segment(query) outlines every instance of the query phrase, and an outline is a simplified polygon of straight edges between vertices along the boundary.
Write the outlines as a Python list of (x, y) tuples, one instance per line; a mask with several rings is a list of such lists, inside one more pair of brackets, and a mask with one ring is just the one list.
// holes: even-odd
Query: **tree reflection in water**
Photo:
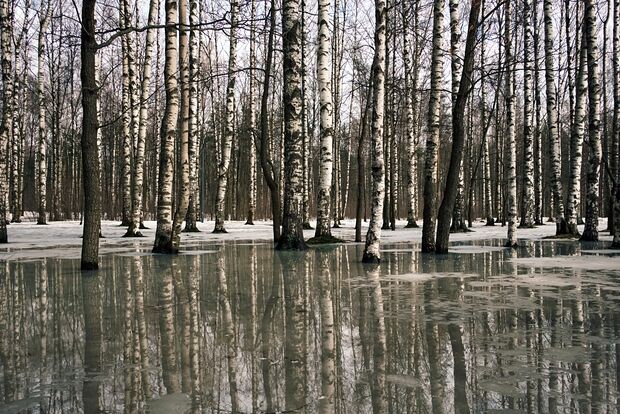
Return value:
[(378, 266), (359, 265), (359, 245), (324, 246), (305, 253), (276, 252), (268, 245), (240, 243), (198, 247), (219, 251), (169, 257), (129, 254), (103, 257), (101, 270), (82, 275), (76, 261), (56, 258), (5, 262), (0, 268), (0, 412), (145, 412), (168, 407), (167, 414), (193, 407), (193, 412), (229, 411), (248, 412), (434, 412), (463, 413), (513, 409), (520, 412), (608, 412), (617, 410), (620, 300), (616, 290), (620, 270), (589, 271), (516, 265), (512, 258), (579, 254), (579, 247), (557, 241), (529, 243), (517, 250), (473, 250), (469, 254), (421, 255), (410, 245), (391, 246)]

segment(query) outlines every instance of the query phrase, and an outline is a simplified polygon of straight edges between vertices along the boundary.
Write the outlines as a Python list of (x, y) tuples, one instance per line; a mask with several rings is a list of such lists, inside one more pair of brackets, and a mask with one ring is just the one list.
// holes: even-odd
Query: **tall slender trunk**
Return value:
[(386, 33), (387, 17), (386, 0), (375, 0), (375, 34), (374, 38), (375, 50), (372, 71), (373, 80), (372, 84), (373, 96), (371, 148), (372, 165), (371, 217), (367, 234), (362, 262), (369, 263), (378, 263), (380, 259), (380, 245), (381, 227), (380, 220), (383, 212), (384, 186), (383, 128), (384, 124), (385, 84)]
[[(122, 204), (121, 209), (122, 219), (121, 226), (129, 226), (131, 220), (132, 202), (131, 192), (132, 188), (131, 184), (132, 166), (132, 145), (133, 141), (132, 126), (132, 106), (129, 63), (132, 52), (130, 44), (130, 39), (131, 33), (123, 35), (122, 40), (121, 54), (122, 56), (122, 90), (121, 94), (122, 110), (122, 173), (121, 182)], [(122, 28), (125, 29), (131, 25), (131, 21), (128, 0), (123, 0), (119, 10), (119, 19)]]
[(166, 101), (161, 131), (157, 202), (157, 225), (153, 253), (178, 253), (178, 246), (173, 240), (172, 191), (174, 172), (174, 143), (177, 133), (177, 121), (179, 109), (178, 70), (178, 39), (176, 26), (178, 22), (177, 2), (173, 0), (166, 0), (165, 5), (166, 18), (165, 41), (165, 57), (164, 74)]
[(514, 65), (512, 53), (512, 30), (511, 25), (512, 19), (511, 2), (505, 3), (504, 43), (505, 45), (505, 95), (507, 131), (506, 136), (506, 162), (505, 169), (507, 176), (507, 218), (508, 222), (506, 247), (516, 247), (517, 242), (516, 233), (517, 206), (516, 205), (517, 192), (516, 183), (516, 153), (515, 130), (515, 120), (514, 111), (516, 98), (514, 88)]
[(317, 251), (317, 259), (321, 273), (319, 280), (321, 336), (321, 396), (319, 408), (319, 413), (335, 413), (335, 408), (336, 370), (335, 365), (336, 351), (335, 346), (334, 305), (332, 299), (332, 290), (333, 288), (330, 270), (330, 254), (326, 252), (321, 252)]
[(533, 20), (534, 24), (533, 41), (534, 67), (535, 124), (534, 137), (533, 136), (534, 163), (534, 225), (543, 225), (542, 216), (542, 208), (543, 190), (542, 185), (543, 181), (542, 172), (542, 151), (541, 133), (542, 127), (540, 85), (540, 71), (539, 48), (539, 41), (540, 37), (539, 33), (538, 2), (535, 2), (533, 9)]
[(249, 95), (249, 100), (250, 122), (249, 131), (250, 141), (248, 150), (249, 158), (249, 175), (248, 184), (249, 188), (247, 216), (246, 225), (253, 225), (256, 212), (257, 188), (257, 174), (256, 157), (257, 135), (256, 108), (257, 84), (256, 80), (255, 67), (257, 62), (256, 57), (256, 26), (255, 22), (256, 16), (256, 0), (250, 0), (251, 4), (250, 29), (250, 44)]
[(547, 123), (551, 176), (552, 198), (553, 209), (552, 214), (556, 223), (556, 235), (566, 234), (567, 231), (563, 205), (561, 175), (561, 158), (558, 125), (557, 96), (557, 88), (554, 80), (558, 77), (556, 67), (554, 53), (554, 32), (553, 23), (554, 5), (552, 0), (544, 0), (545, 50), (545, 72), (547, 103)]
[(3, 87), (2, 102), (2, 117), (0, 125), (0, 178), (0, 218), (0, 243), (8, 243), (7, 226), (7, 182), (5, 178), (7, 175), (7, 161), (9, 158), (7, 152), (7, 147), (11, 136), (13, 124), (13, 74), (12, 66), (13, 57), (12, 48), (13, 12), (11, 2), (7, 0), (2, 0), (0, 3), (0, 36), (2, 83)]
[(442, 37), (444, 21), (444, 0), (434, 0), (433, 35), (431, 65), (431, 81), (428, 120), (428, 133), (426, 142), (424, 176), (424, 199), (422, 241), (422, 253), (435, 252), (436, 209), (437, 199), (437, 177), (438, 149), (440, 133), (441, 89), (443, 66), (443, 44)]
[(226, 195), (228, 182), (228, 172), (230, 163), (232, 144), (234, 138), (235, 92), (237, 63), (237, 22), (239, 11), (239, 5), (238, 0), (230, 0), (230, 21), (231, 25), (230, 29), (229, 48), (228, 75), (228, 80), (226, 92), (225, 125), (220, 162), (218, 166), (218, 177), (216, 197), (216, 212), (214, 233), (227, 233), (224, 226), (225, 216)]
[(307, 247), (304, 241), (303, 230), (303, 221), (302, 182), (303, 176), (301, 108), (301, 55), (300, 0), (284, 0), (282, 8), (283, 52), (283, 68), (284, 76), (283, 95), (284, 117), (284, 201), (282, 233), (275, 248), (279, 250), (302, 250)]
[(449, 166), (443, 198), (438, 214), (437, 235), (435, 246), (437, 253), (446, 253), (448, 249), (450, 230), (450, 223), (458, 191), (458, 184), (460, 180), (462, 167), (462, 157), (465, 140), (465, 114), (466, 104), (473, 84), (472, 79), (475, 53), (476, 37), (478, 26), (478, 21), (481, 5), (481, 0), (472, 0), (469, 18), (464, 60), (458, 91), (454, 103), (452, 126), (452, 146)]
[(616, 248), (620, 248), (620, 0), (614, 0), (613, 40), (613, 68), (614, 74), (613, 78), (614, 98), (613, 125), (613, 148), (612, 153), (613, 157), (612, 161), (613, 171), (616, 182), (614, 201), (614, 214), (613, 212), (614, 222), (613, 231), (614, 231), (612, 247)]
[(578, 237), (580, 234), (577, 227), (579, 214), (578, 209), (581, 190), (581, 177), (582, 149), (585, 130), (586, 105), (587, 89), (587, 61), (586, 34), (585, 27), (582, 30), (582, 34), (581, 50), (579, 54), (578, 71), (576, 82), (576, 95), (574, 115), (574, 119), (572, 122), (571, 139), (570, 143), (571, 149), (570, 173), (569, 177), (568, 196), (566, 210), (566, 216), (568, 231), (570, 235)]
[(97, 139), (98, 122), (97, 109), (98, 86), (96, 81), (95, 66), (95, 58), (97, 50), (95, 35), (95, 6), (96, 0), (85, 0), (82, 5), (81, 60), (82, 106), (83, 113), (82, 124), (82, 134), (81, 139), (84, 199), (84, 219), (81, 261), (81, 270), (98, 269), (98, 262), (99, 238), (101, 225), (100, 174), (100, 169)]
[(533, 52), (531, 23), (532, 15), (532, 0), (525, 0), (523, 12), (523, 28), (524, 36), (523, 40), (524, 70), (524, 85), (523, 89), (524, 97), (523, 105), (524, 119), (523, 144), (523, 170), (522, 193), (522, 203), (520, 227), (527, 228), (532, 228), (534, 225), (534, 186), (533, 135), (533, 113), (532, 50)]
[(320, 106), (320, 150), (319, 183), (317, 195), (317, 220), (315, 237), (331, 237), (330, 216), (331, 189), (333, 170), (332, 156), (333, 136), (333, 110), (331, 82), (332, 78), (331, 64), (330, 27), (329, 14), (330, 0), (319, 0), (318, 9), (318, 39), (317, 62), (317, 76), (319, 92)]
[(41, 2), (40, 10), (37, 55), (38, 64), (37, 73), (38, 125), (37, 166), (37, 187), (38, 211), (37, 224), (47, 224), (47, 217), (46, 213), (47, 207), (47, 139), (48, 135), (46, 123), (46, 113), (45, 74), (44, 64), (45, 58), (45, 37), (48, 30), (52, 9), (50, 0)]
[[(145, 151), (149, 105), (150, 85), (152, 70), (153, 50), (156, 33), (156, 28), (147, 28), (144, 58), (144, 64), (142, 68), (142, 77), (140, 93), (138, 124), (138, 130), (134, 161), (132, 199), (132, 210), (130, 223), (125, 237), (141, 237), (142, 235), (138, 229), (142, 218)], [(148, 26), (152, 26), (158, 23), (158, 18), (159, 0), (149, 0)]]
[[(416, 151), (415, 138), (413, 94), (417, 94), (417, 85), (412, 85), (412, 76), (411, 57), (409, 41), (410, 35), (409, 19), (410, 17), (407, 8), (412, 6), (405, 3), (402, 4), (403, 24), (403, 52), (405, 87), (406, 121), (406, 130), (407, 142), (406, 146), (407, 172), (407, 223), (406, 228), (410, 228), (417, 227), (416, 218), (416, 206), (415, 200), (417, 196), (415, 182), (417, 173), (416, 168)], [(418, 3), (416, 1), (414, 18), (417, 22)]]
[(601, 159), (601, 140), (600, 133), (601, 125), (600, 102), (601, 88), (599, 76), (599, 55), (597, 33), (597, 3), (592, 0), (584, 0), (586, 9), (584, 16), (585, 20), (587, 56), (589, 109), (588, 118), (589, 128), (588, 137), (589, 153), (587, 174), (586, 211), (585, 227), (580, 240), (587, 241), (598, 241), (598, 220), (599, 210), (598, 206), (599, 190), (599, 175)]

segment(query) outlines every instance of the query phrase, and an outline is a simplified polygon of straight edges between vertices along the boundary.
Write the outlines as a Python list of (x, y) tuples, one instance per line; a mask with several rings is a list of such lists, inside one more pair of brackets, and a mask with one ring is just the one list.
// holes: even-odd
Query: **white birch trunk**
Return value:
[(321, 277), (319, 278), (320, 298), (321, 346), (321, 392), (319, 410), (320, 413), (330, 414), (335, 412), (336, 365), (335, 367), (336, 351), (335, 345), (336, 341), (335, 335), (334, 310), (332, 298), (332, 280), (330, 272), (330, 255), (325, 252), (318, 253), (319, 267), (321, 270)]
[(599, 210), (598, 206), (599, 190), (599, 178), (602, 148), (601, 143), (601, 120), (600, 105), (601, 87), (599, 75), (599, 55), (597, 33), (597, 3), (593, 0), (585, 0), (585, 21), (588, 75), (589, 123), (588, 141), (589, 149), (588, 167), (587, 171), (586, 210), (585, 227), (580, 240), (591, 241), (598, 241), (598, 220)]
[(255, 76), (255, 67), (257, 63), (256, 58), (256, 26), (254, 20), (256, 17), (256, 0), (251, 0), (250, 33), (250, 59), (249, 82), (249, 100), (250, 122), (250, 141), (248, 150), (249, 154), (249, 190), (247, 220), (245, 224), (253, 225), (256, 212), (257, 183), (256, 146), (257, 141), (256, 98), (258, 96), (257, 87), (257, 82)]
[(45, 58), (45, 37), (48, 30), (52, 9), (51, 4), (51, 0), (41, 1), (39, 23), (37, 58), (38, 63), (37, 74), (38, 123), (37, 165), (37, 187), (38, 211), (37, 224), (47, 224), (47, 217), (46, 213), (47, 207), (47, 145), (46, 104), (45, 83), (46, 79), (44, 66)]
[(540, 33), (538, 13), (538, 2), (535, 2), (533, 9), (534, 33), (534, 85), (535, 107), (535, 117), (536, 125), (534, 135), (534, 197), (535, 201), (534, 214), (534, 225), (542, 225), (542, 202), (543, 196), (542, 181), (542, 157), (541, 152), (542, 142), (541, 137), (542, 121), (541, 108), (540, 83), (539, 38), (540, 40)]
[(534, 176), (533, 153), (533, 111), (532, 52), (533, 50), (531, 20), (532, 0), (524, 0), (523, 18), (524, 46), (523, 52), (524, 56), (524, 109), (523, 154), (524, 158), (523, 169), (523, 198), (520, 227), (527, 228), (532, 228), (534, 224)]
[[(142, 77), (140, 93), (140, 101), (136, 103), (139, 107), (137, 136), (133, 175), (132, 204), (132, 214), (128, 229), (125, 237), (141, 237), (142, 235), (139, 230), (140, 223), (142, 219), (142, 214), (145, 153), (145, 146), (147, 131), (149, 104), (150, 84), (152, 73), (153, 50), (155, 41), (156, 29), (151, 28), (147, 30), (144, 57), (144, 65), (142, 69)], [(159, 0), (149, 0), (149, 5), (148, 26), (154, 26), (159, 20), (158, 12), (159, 6)]]
[(514, 65), (512, 53), (511, 29), (511, 24), (512, 18), (511, 3), (507, 2), (505, 5), (504, 41), (505, 45), (505, 94), (506, 116), (507, 131), (506, 136), (506, 166), (507, 184), (508, 188), (507, 193), (507, 238), (506, 247), (516, 247), (517, 243), (516, 235), (517, 223), (516, 225), (517, 214), (516, 197), (517, 199), (516, 180), (516, 153), (515, 130), (515, 120), (514, 111), (516, 98), (514, 90)]
[(583, 30), (583, 39), (579, 55), (578, 72), (576, 82), (576, 94), (574, 116), (575, 118), (572, 123), (571, 140), (571, 155), (567, 205), (566, 208), (566, 217), (569, 235), (580, 236), (577, 226), (579, 213), (578, 208), (580, 199), (581, 187), (582, 149), (585, 132), (586, 104), (587, 92), (587, 50), (585, 40), (585, 30)]
[(284, 80), (283, 91), (284, 125), (284, 201), (282, 233), (275, 247), (279, 250), (302, 250), (306, 248), (303, 236), (303, 174), (302, 125), (301, 60), (300, 0), (284, 0), (282, 15), (283, 39), (283, 64)]
[[(121, 49), (122, 57), (122, 155), (122, 174), (121, 183), (122, 187), (121, 191), (122, 195), (122, 226), (129, 226), (131, 214), (131, 175), (132, 141), (132, 108), (129, 69), (129, 35), (122, 36), (122, 45)], [(128, 0), (123, 0), (122, 4), (119, 11), (119, 18), (122, 28), (126, 28), (129, 23), (127, 16)]]
[(612, 245), (615, 248), (620, 248), (620, 0), (614, 0), (613, 31), (613, 68), (614, 74), (613, 78), (614, 98), (613, 125), (613, 149), (614, 159), (613, 157), (614, 174), (616, 181), (616, 185), (614, 203), (614, 235)]
[(443, 45), (442, 36), (444, 21), (444, 0), (434, 0), (433, 35), (431, 65), (431, 82), (428, 118), (428, 132), (426, 141), (424, 174), (425, 178), (424, 187), (424, 200), (422, 242), (422, 252), (435, 252), (436, 213), (437, 195), (437, 174), (438, 150), (440, 131), (441, 87), (443, 68)]
[(333, 109), (331, 83), (332, 78), (331, 67), (331, 48), (329, 12), (330, 0), (319, 0), (318, 21), (317, 78), (318, 82), (320, 106), (320, 150), (319, 183), (317, 195), (317, 220), (315, 237), (331, 237), (330, 220), (330, 210), (332, 177), (333, 173), (332, 151), (333, 141)]
[(551, 178), (552, 194), (553, 214), (556, 224), (556, 234), (566, 234), (566, 228), (562, 195), (561, 170), (561, 158), (558, 125), (557, 96), (557, 91), (555, 80), (558, 76), (556, 69), (554, 53), (553, 0), (544, 0), (545, 48), (545, 70), (547, 105), (547, 125), (549, 144), (549, 152), (551, 167)]
[(229, 45), (228, 78), (226, 92), (225, 125), (220, 162), (218, 166), (218, 179), (216, 197), (216, 212), (214, 233), (226, 233), (224, 225), (225, 213), (226, 195), (228, 179), (228, 172), (231, 156), (232, 144), (234, 137), (235, 90), (237, 63), (237, 24), (239, 5), (238, 0), (230, 0), (230, 21), (231, 23)]
[(172, 193), (174, 158), (174, 142), (177, 132), (177, 121), (179, 108), (178, 73), (178, 38), (175, 26), (178, 22), (177, 2), (173, 0), (166, 0), (165, 4), (166, 12), (166, 24), (164, 77), (166, 93), (166, 102), (161, 133), (160, 156), (158, 180), (157, 213), (157, 225), (153, 253), (175, 253), (172, 230)]
[(7, 226), (7, 182), (5, 178), (7, 175), (7, 146), (10, 140), (12, 130), (13, 118), (13, 96), (12, 44), (11, 44), (13, 25), (13, 15), (11, 2), (7, 0), (0, 0), (0, 52), (3, 90), (2, 99), (2, 117), (0, 125), (0, 243), (8, 243)]
[(415, 143), (414, 118), (413, 96), (415, 85), (412, 85), (412, 74), (410, 46), (410, 39), (409, 14), (407, 9), (409, 5), (403, 3), (403, 60), (404, 66), (405, 88), (406, 122), (406, 133), (407, 139), (406, 144), (407, 178), (407, 228), (417, 227), (415, 220), (415, 200), (416, 196), (415, 179), (416, 174), (415, 155)]
[(383, 140), (385, 92), (385, 72), (387, 9), (385, 0), (375, 0), (375, 48), (372, 72), (373, 80), (373, 99), (371, 143), (371, 166), (372, 176), (371, 203), (371, 215), (362, 262), (369, 263), (378, 263), (380, 259), (380, 246), (381, 226), (380, 221), (382, 217), (384, 196), (384, 171)]

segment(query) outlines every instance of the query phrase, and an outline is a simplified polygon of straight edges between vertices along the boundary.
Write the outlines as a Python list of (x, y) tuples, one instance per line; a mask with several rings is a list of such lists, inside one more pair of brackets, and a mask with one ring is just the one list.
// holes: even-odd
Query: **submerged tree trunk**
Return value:
[(235, 128), (234, 122), (235, 108), (235, 88), (237, 73), (237, 66), (236, 62), (237, 58), (237, 21), (239, 8), (239, 4), (237, 0), (231, 0), (230, 5), (230, 20), (231, 24), (230, 33), (229, 55), (228, 68), (228, 80), (226, 94), (225, 121), (225, 128), (223, 140), (221, 147), (221, 155), (220, 162), (218, 166), (218, 177), (216, 197), (216, 209), (214, 233), (227, 233), (224, 227), (225, 215), (226, 196), (228, 181), (228, 172), (230, 161)]
[(566, 234), (567, 231), (563, 205), (561, 175), (561, 158), (558, 125), (557, 96), (557, 90), (555, 82), (557, 75), (554, 54), (554, 48), (553, 41), (554, 37), (553, 20), (553, 0), (544, 0), (545, 50), (545, 70), (547, 105), (547, 124), (550, 162), (551, 166), (551, 180), (552, 194), (553, 214), (556, 224), (556, 235)]
[(585, 241), (598, 241), (598, 221), (599, 211), (598, 207), (599, 179), (601, 156), (600, 121), (601, 123), (600, 102), (601, 87), (599, 76), (599, 53), (598, 48), (596, 10), (597, 3), (593, 0), (585, 0), (585, 17), (586, 43), (587, 53), (589, 110), (588, 116), (589, 122), (589, 131), (588, 135), (589, 153), (587, 176), (586, 209), (585, 227), (580, 240)]
[(176, 25), (178, 21), (177, 2), (173, 0), (166, 0), (165, 59), (164, 73), (166, 94), (166, 102), (161, 131), (160, 156), (158, 180), (157, 211), (157, 225), (153, 253), (177, 253), (178, 249), (173, 242), (172, 190), (173, 180), (174, 141), (177, 133), (177, 120), (179, 109), (178, 70), (178, 42)]
[(435, 230), (436, 226), (435, 217), (436, 213), (438, 148), (440, 135), (441, 86), (443, 67), (442, 39), (445, 0), (434, 0), (433, 36), (431, 64), (431, 80), (428, 119), (428, 132), (425, 153), (425, 168), (423, 221), (422, 238), (422, 253), (435, 252)]
[(385, 82), (386, 34), (387, 12), (385, 0), (375, 0), (375, 50), (372, 71), (373, 80), (372, 84), (373, 96), (371, 148), (372, 165), (371, 217), (366, 239), (362, 262), (367, 263), (377, 263), (381, 260), (379, 247), (380, 243), (381, 227), (380, 221), (383, 212), (384, 190), (383, 128), (384, 124)]
[[(96, 81), (95, 68), (95, 57), (97, 50), (95, 35), (95, 6), (96, 0), (84, 0), (82, 4), (81, 58), (82, 106), (83, 113), (81, 142), (84, 196), (84, 221), (81, 260), (81, 270), (93, 270), (98, 268), (98, 259), (101, 212), (100, 187), (100, 169), (97, 139), (98, 122), (97, 109), (98, 86)], [(0, 220), (4, 222), (2, 215), (2, 209), (0, 206)]]
[(315, 238), (323, 237), (331, 238), (330, 213), (332, 174), (333, 118), (333, 109), (331, 83), (332, 78), (330, 56), (331, 49), (329, 13), (330, 0), (319, 0), (318, 11), (318, 27), (317, 76), (320, 104), (320, 147), (319, 186), (317, 194), (317, 220)]
[(283, 66), (284, 77), (283, 94), (284, 116), (284, 142), (285, 160), (284, 201), (282, 233), (275, 247), (279, 250), (303, 250), (307, 247), (304, 241), (303, 230), (303, 216), (302, 183), (303, 175), (301, 109), (301, 67), (300, 0), (284, 0), (282, 15), (284, 61)]
[(462, 166), (462, 156), (465, 139), (465, 112), (467, 100), (471, 90), (476, 40), (476, 35), (478, 27), (478, 18), (481, 6), (481, 0), (472, 0), (469, 18), (463, 69), (454, 105), (452, 124), (452, 149), (444, 194), (438, 215), (437, 232), (435, 247), (437, 253), (446, 253), (448, 249), (450, 230), (450, 223), (457, 195)]

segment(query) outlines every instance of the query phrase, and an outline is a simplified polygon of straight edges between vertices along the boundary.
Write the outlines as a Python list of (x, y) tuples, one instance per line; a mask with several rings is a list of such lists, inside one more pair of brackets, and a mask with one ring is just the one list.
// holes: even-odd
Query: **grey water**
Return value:
[(101, 270), (82, 274), (77, 260), (58, 258), (1, 261), (0, 266), (0, 413), (228, 412), (447, 413), (512, 412), (616, 412), (619, 402), (620, 266), (600, 266), (608, 257), (585, 254), (577, 269), (563, 265), (600, 245), (546, 240), (538, 242), (523, 241), (517, 250), (501, 249), (501, 240), (457, 246), (454, 254), (422, 256), (416, 243), (383, 245), (382, 264), (373, 267), (359, 263), (363, 245), (348, 244), (315, 248), (305, 252), (276, 252), (269, 243), (229, 242), (188, 246), (184, 255), (162, 256), (131, 250), (102, 256)]

